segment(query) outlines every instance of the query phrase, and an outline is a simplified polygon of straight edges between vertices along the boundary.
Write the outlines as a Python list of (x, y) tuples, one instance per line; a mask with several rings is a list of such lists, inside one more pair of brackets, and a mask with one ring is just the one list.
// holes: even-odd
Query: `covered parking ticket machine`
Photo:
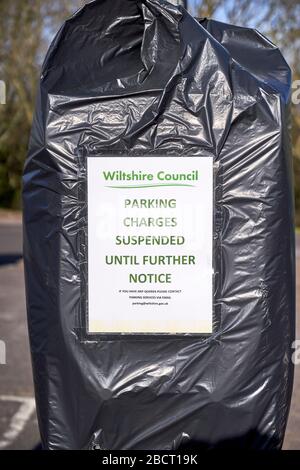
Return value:
[(161, 0), (113, 0), (92, 1), (65, 23), (51, 45), (43, 67), (29, 151), (24, 173), (24, 248), (28, 317), (38, 415), (44, 449), (167, 450), (233, 447), (248, 449), (278, 449), (282, 445), (292, 391), (292, 346), (294, 335), (294, 262), (292, 177), (287, 108), (291, 81), (290, 70), (276, 46), (256, 31), (209, 20), (195, 20), (184, 9)]

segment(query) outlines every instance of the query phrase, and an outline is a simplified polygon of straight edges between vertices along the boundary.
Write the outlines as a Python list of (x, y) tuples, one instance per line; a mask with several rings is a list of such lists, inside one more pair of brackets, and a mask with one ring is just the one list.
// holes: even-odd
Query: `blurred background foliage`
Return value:
[[(36, 90), (40, 67), (51, 39), (65, 18), (87, 1), (81, 0), (0, 0), (0, 80), (6, 81), (7, 89), (6, 105), (0, 105), (0, 207), (19, 209), (21, 202), (21, 176), (26, 155), (33, 113)], [(189, 0), (189, 9), (192, 14), (199, 17), (212, 17), (221, 21), (257, 28), (279, 46), (293, 70), (295, 80), (300, 80), (300, 0)], [(297, 222), (300, 226), (300, 105), (292, 104), (292, 138), (294, 162)]]

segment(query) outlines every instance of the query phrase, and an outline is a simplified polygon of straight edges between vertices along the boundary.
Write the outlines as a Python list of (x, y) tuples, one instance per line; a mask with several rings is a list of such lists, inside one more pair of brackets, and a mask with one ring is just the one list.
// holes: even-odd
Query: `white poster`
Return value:
[(88, 157), (88, 333), (137, 333), (206, 334), (212, 332), (213, 290), (213, 157), (115, 157)]

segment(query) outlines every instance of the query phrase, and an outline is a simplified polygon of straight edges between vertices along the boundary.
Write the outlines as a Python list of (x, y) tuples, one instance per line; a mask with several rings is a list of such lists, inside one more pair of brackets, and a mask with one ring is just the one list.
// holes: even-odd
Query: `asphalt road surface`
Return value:
[(17, 449), (21, 450), (32, 449), (38, 445), (40, 440), (35, 410), (31, 367), (25, 311), (25, 299), (22, 256), (22, 238), (21, 227), (20, 223), (6, 224), (0, 224), (0, 340), (5, 341), (6, 349), (6, 365), (0, 365), (0, 449)]
[[(22, 255), (21, 227), (20, 223), (4, 223), (0, 222), (0, 339), (6, 343), (6, 365), (0, 365), (0, 449), (34, 449), (39, 443), (39, 434), (35, 410), (32, 378), (26, 321)], [(286, 449), (300, 449), (300, 364), (296, 367), (293, 399), (284, 447)], [(297, 236), (297, 274), (300, 274), (300, 236)], [(300, 292), (300, 276), (297, 275), (297, 292)], [(300, 312), (300, 294), (297, 299), (297, 312)], [(300, 340), (300, 320), (297, 326), (297, 336)], [(0, 341), (0, 353), (3, 345)]]

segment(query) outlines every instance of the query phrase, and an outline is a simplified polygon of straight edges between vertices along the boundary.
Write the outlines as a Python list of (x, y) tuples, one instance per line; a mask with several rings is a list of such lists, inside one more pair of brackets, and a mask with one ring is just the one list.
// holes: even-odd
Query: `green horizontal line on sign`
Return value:
[(163, 187), (195, 187), (194, 185), (188, 184), (173, 184), (169, 183), (171, 184), (161, 184), (141, 185), (130, 185), (110, 186), (106, 186), (107, 188), (118, 189), (135, 189), (144, 188)]

